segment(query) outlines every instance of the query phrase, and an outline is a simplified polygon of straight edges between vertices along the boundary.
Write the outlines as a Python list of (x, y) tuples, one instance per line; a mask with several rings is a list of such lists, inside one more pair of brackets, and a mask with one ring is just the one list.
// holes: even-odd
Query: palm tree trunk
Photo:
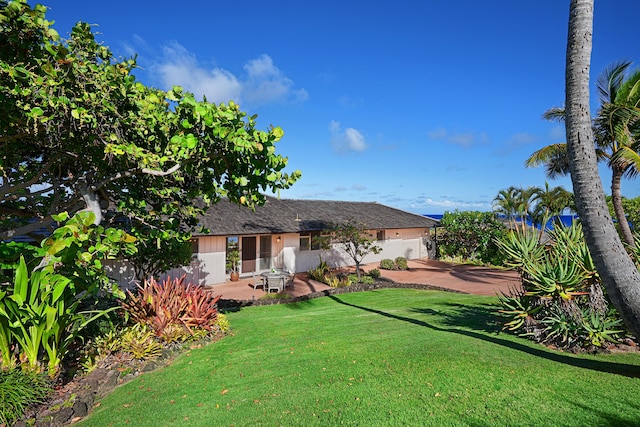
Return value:
[(570, 0), (568, 40), (566, 58), (566, 130), (572, 180), (578, 214), (582, 221), (587, 244), (612, 303), (619, 312), (628, 327), (636, 336), (640, 338), (640, 274), (625, 250), (612, 221), (606, 202), (601, 180), (598, 172), (589, 104), (589, 79), (594, 0)]
[(618, 223), (621, 235), (626, 244), (633, 248), (635, 245), (635, 241), (623, 208), (621, 192), (621, 183), (623, 171), (614, 166), (613, 169), (611, 189), (611, 196), (613, 207)]

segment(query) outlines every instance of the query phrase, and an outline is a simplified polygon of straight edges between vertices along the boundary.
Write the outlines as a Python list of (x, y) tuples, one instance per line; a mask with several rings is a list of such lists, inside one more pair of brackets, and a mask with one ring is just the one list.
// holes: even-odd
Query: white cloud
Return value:
[(471, 132), (450, 134), (445, 128), (438, 128), (427, 132), (428, 139), (443, 140), (451, 144), (467, 148), (476, 145), (485, 145), (489, 139), (485, 133)]
[(518, 133), (511, 136), (507, 142), (508, 145), (512, 147), (518, 147), (528, 145), (536, 141), (538, 139), (534, 135), (527, 133), (521, 132), (523, 133)]
[(164, 46), (162, 58), (152, 69), (164, 89), (168, 89), (172, 86), (181, 86), (186, 90), (195, 94), (197, 98), (206, 97), (208, 101), (218, 103), (232, 100), (241, 105), (245, 102), (255, 105), (282, 102), (298, 103), (308, 100), (308, 93), (303, 89), (296, 89), (293, 81), (286, 76), (273, 62), (269, 56), (264, 54), (257, 58), (248, 60), (243, 68), (246, 75), (238, 76), (223, 68), (217, 67), (208, 69), (199, 61), (197, 57), (178, 42), (173, 41)]
[(477, 210), (490, 210), (491, 208), (490, 203), (484, 202), (474, 202), (456, 201), (447, 199), (439, 200), (434, 200), (430, 198), (425, 198), (421, 203), (412, 204), (412, 207), (432, 207), (444, 210), (452, 211), (457, 209), (462, 210), (476, 209)]
[(259, 58), (248, 61), (243, 68), (247, 74), (247, 79), (245, 83), (245, 95), (247, 100), (252, 103), (258, 104), (271, 102), (275, 100), (289, 100), (295, 102), (305, 102), (308, 98), (308, 93), (303, 89), (293, 90), (294, 82), (285, 76), (279, 68), (275, 66), (272, 59), (267, 55), (263, 54)]
[(438, 128), (431, 131), (428, 131), (427, 134), (430, 139), (442, 139), (446, 138), (447, 134), (447, 133), (446, 129), (442, 128)]
[(449, 136), (447, 142), (464, 147), (472, 146), (475, 140), (475, 137), (473, 133), (460, 133)]
[(354, 128), (349, 127), (343, 130), (340, 123), (336, 121), (331, 121), (329, 125), (329, 129), (331, 133), (331, 143), (336, 151), (352, 151), (361, 152), (367, 149), (367, 145), (364, 137), (361, 132)]
[(242, 95), (242, 84), (232, 73), (220, 68), (206, 70), (200, 66), (195, 55), (176, 42), (172, 42), (163, 48), (163, 61), (154, 67), (165, 89), (169, 89), (172, 86), (181, 86), (187, 91), (194, 93), (199, 98), (205, 95), (208, 101), (217, 103), (232, 100), (241, 103)]

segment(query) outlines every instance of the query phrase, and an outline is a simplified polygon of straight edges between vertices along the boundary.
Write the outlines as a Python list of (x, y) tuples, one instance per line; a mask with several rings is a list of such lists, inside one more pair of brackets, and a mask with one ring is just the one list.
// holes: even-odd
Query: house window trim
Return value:
[[(299, 232), (299, 250), (302, 252), (313, 251), (317, 251), (322, 249), (320, 245), (319, 237), (320, 238), (324, 236), (321, 231), (308, 231), (304, 232)], [(303, 240), (309, 242), (304, 245), (302, 244)]]

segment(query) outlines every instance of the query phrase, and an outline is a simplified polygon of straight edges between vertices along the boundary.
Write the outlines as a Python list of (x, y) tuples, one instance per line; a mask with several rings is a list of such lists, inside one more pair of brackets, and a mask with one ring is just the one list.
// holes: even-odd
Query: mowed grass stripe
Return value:
[(583, 356), (559, 353), (500, 332), (495, 298), (408, 289), (387, 289), (322, 298), (297, 304), (254, 307), (228, 314), (234, 333), (213, 345), (191, 351), (166, 368), (149, 374), (123, 386), (107, 397), (83, 425), (197, 426), (304, 425), (359, 425), (363, 426), (414, 425), (540, 425), (544, 426), (631, 425), (640, 419), (640, 406), (633, 397), (640, 383), (640, 356), (634, 354)]

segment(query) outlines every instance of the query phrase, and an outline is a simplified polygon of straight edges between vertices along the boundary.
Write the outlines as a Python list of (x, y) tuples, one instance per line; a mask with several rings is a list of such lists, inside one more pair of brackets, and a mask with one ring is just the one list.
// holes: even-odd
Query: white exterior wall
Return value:
[[(428, 235), (428, 230), (421, 229), (393, 229), (385, 230), (385, 241), (376, 241), (376, 245), (382, 248), (379, 254), (371, 253), (367, 254), (362, 261), (362, 264), (374, 263), (386, 259), (394, 259), (398, 257), (403, 257), (407, 259), (416, 259), (427, 257), (428, 253), (426, 243)], [(328, 251), (310, 251), (317, 260), (318, 254), (322, 254), (323, 259), (332, 267), (354, 266), (354, 262), (344, 251), (338, 244)], [(317, 262), (309, 268), (317, 267)], [(375, 236), (375, 232), (371, 233)]]
[[(271, 235), (272, 247), (272, 266), (296, 272), (305, 272), (318, 266), (322, 258), (332, 268), (355, 265), (353, 261), (337, 244), (331, 250), (319, 250), (299, 251), (299, 233), (288, 233)], [(186, 274), (186, 281), (203, 285), (222, 283), (229, 279), (225, 271), (226, 236), (203, 236), (198, 238), (198, 252), (189, 266), (173, 269), (161, 276), (161, 280), (169, 276), (173, 278), (180, 277)], [(383, 250), (378, 254), (370, 253), (363, 259), (362, 264), (378, 262), (383, 259), (394, 259), (398, 257), (404, 257), (408, 259), (416, 259), (428, 256), (427, 244), (428, 230), (421, 229), (391, 229), (385, 230), (385, 240), (375, 242)], [(132, 270), (122, 263), (113, 263), (108, 266), (109, 275), (120, 283), (121, 287), (128, 288), (135, 286)], [(371, 233), (375, 236), (375, 231)]]

